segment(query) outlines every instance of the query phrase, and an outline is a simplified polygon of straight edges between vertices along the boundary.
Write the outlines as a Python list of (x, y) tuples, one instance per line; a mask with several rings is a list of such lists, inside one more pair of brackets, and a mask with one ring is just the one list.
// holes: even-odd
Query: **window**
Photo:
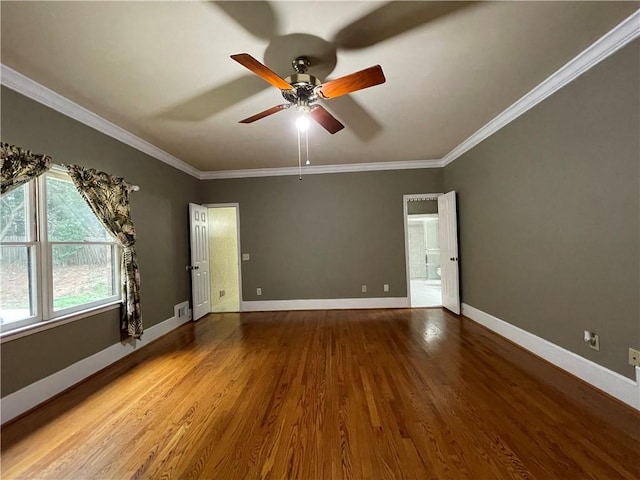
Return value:
[(66, 173), (55, 169), (4, 195), (0, 198), (0, 330), (4, 332), (30, 324), (50, 320), (120, 300), (119, 283), (120, 248), (95, 216)]

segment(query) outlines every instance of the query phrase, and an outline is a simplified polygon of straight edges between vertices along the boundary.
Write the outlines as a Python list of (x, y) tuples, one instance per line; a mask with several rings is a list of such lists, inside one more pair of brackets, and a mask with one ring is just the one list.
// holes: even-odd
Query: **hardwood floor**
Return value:
[(375, 479), (640, 479), (640, 415), (464, 318), (457, 318), (439, 310), (397, 310), (335, 311), (216, 314), (182, 327), (2, 429), (2, 478), (109, 479), (141, 478), (210, 479), (263, 478), (337, 479), (342, 478)]

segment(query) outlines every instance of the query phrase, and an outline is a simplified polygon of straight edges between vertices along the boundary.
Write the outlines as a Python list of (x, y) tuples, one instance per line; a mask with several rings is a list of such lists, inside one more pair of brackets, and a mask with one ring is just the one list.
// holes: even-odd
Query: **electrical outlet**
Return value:
[(585, 330), (584, 333), (584, 339), (585, 343), (587, 343), (591, 349), (598, 351), (600, 350), (599, 337), (595, 332)]
[(385, 292), (389, 292), (389, 286), (388, 284), (384, 284), (383, 287), (383, 291)]
[(261, 288), (257, 288), (256, 292), (258, 296), (261, 296), (262, 294), (262, 290)]
[(367, 291), (367, 287), (366, 285), (362, 285), (361, 290), (362, 288), (362, 293), (366, 293)]
[(632, 348), (629, 348), (629, 364), (633, 366), (640, 367), (640, 351)]
[(219, 293), (219, 297), (224, 297), (226, 293), (224, 289), (222, 290), (220, 290)]
[(250, 259), (250, 254), (248, 253), (243, 253), (242, 256), (242, 260), (245, 261), (249, 261)]

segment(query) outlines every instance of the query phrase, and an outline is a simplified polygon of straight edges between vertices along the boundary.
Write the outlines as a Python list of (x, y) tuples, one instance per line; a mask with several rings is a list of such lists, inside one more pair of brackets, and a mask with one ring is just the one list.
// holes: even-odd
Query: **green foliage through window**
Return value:
[[(114, 298), (118, 293), (120, 277), (118, 266), (120, 248), (115, 240), (100, 222), (68, 176), (58, 172), (49, 172), (0, 196), (0, 278), (0, 332), (28, 324), (38, 314), (48, 319), (57, 312), (72, 309)], [(51, 282), (47, 300), (40, 296), (44, 290), (37, 286)], [(44, 194), (46, 210), (42, 211), (37, 201), (37, 194)], [(38, 238), (37, 230), (41, 229), (40, 234), (45, 233), (46, 226), (46, 238)], [(47, 268), (42, 268), (42, 262), (49, 262)]]
[(93, 213), (85, 201), (78, 192), (71, 181), (63, 180), (48, 175), (46, 179), (47, 199), (47, 219), (48, 239), (52, 242), (109, 242), (114, 241)]
[(0, 197), (0, 241), (7, 242), (21, 242), (28, 241), (26, 225), (27, 205), (27, 185), (23, 185), (1, 196)]

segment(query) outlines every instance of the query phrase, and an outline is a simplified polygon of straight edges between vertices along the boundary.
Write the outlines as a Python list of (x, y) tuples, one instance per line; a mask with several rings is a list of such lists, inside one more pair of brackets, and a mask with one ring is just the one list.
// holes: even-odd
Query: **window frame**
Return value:
[[(25, 184), (25, 195), (29, 198), (25, 203), (25, 215), (26, 219), (25, 232), (26, 241), (20, 242), (0, 242), (1, 246), (26, 246), (30, 255), (31, 263), (29, 273), (31, 290), (30, 301), (33, 314), (27, 318), (0, 325), (0, 336), (5, 336), (17, 330), (23, 330), (74, 316), (82, 318), (85, 313), (122, 303), (120, 278), (122, 249), (116, 240), (95, 242), (87, 241), (66, 242), (49, 240), (47, 228), (48, 224), (47, 197), (47, 178), (51, 177), (61, 180), (72, 182), (65, 168), (56, 166)], [(55, 245), (107, 245), (111, 247), (111, 290), (115, 294), (95, 301), (58, 309), (54, 307), (55, 302), (53, 284), (53, 249)]]

